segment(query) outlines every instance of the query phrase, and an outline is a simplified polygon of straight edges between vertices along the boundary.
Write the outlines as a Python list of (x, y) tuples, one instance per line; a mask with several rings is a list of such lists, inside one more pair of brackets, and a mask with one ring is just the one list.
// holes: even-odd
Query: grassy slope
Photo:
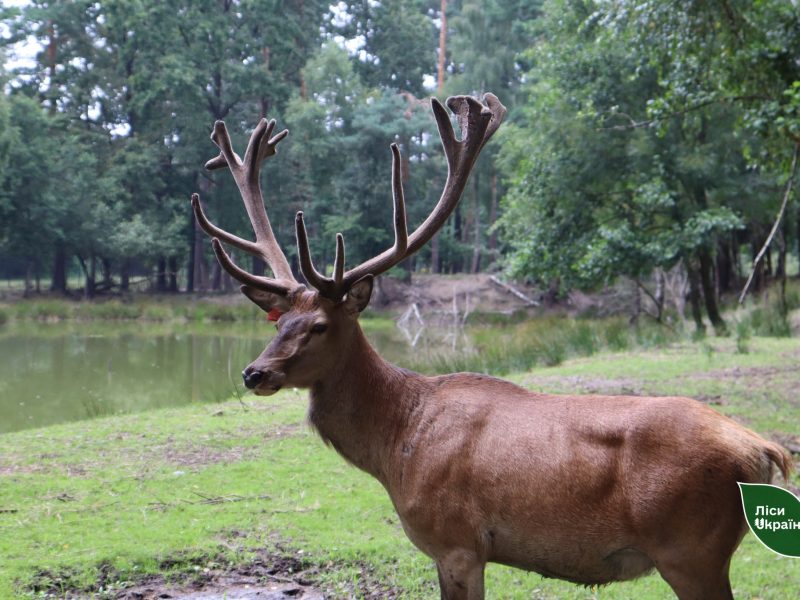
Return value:
[[(383, 489), (369, 477), (347, 465), (304, 427), (305, 397), (289, 391), (267, 400), (248, 399), (249, 411), (237, 402), (158, 411), (7, 434), (0, 437), (0, 598), (13, 598), (34, 581), (45, 584), (48, 577), (73, 587), (95, 583), (101, 562), (114, 566), (116, 580), (134, 578), (138, 573), (163, 571), (170, 560), (174, 570), (201, 568), (208, 556), (235, 562), (247, 562), (250, 548), (276, 546), (298, 550), (315, 564), (338, 563), (326, 576), (333, 591), (359, 575), (358, 561), (370, 563), (384, 582), (405, 590), (409, 598), (433, 597), (435, 574), (432, 564), (408, 543)], [(539, 390), (687, 394), (719, 401), (719, 409), (740, 418), (762, 433), (799, 433), (800, 407), (795, 391), (800, 383), (800, 345), (792, 339), (751, 339), (749, 355), (735, 354), (732, 341), (687, 345), (649, 352), (603, 354), (513, 376), (515, 381)], [(486, 578), (489, 598), (670, 598), (667, 586), (657, 577), (591, 590), (492, 565)], [(735, 557), (731, 574), (737, 598), (790, 598), (800, 586), (800, 561), (771, 554), (749, 534)]]

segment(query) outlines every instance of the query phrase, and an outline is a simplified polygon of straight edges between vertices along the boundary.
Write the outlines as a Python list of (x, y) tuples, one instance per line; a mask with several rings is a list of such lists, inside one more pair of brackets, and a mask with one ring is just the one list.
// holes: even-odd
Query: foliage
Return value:
[[(529, 98), (515, 126), (506, 130), (501, 163), (510, 186), (501, 227), (512, 249), (508, 263), (513, 273), (547, 282), (557, 280), (562, 288), (602, 286), (623, 273), (640, 281), (655, 269), (669, 269), (679, 261), (688, 267), (697, 324), (701, 293), (714, 326), (724, 331), (712, 282), (715, 256), (738, 254), (737, 246), (749, 236), (755, 246), (775, 213), (778, 184), (785, 176), (787, 145), (774, 146), (794, 112), (792, 96), (779, 87), (779, 58), (757, 61), (767, 71), (757, 78), (773, 95), (766, 96), (735, 75), (754, 68), (743, 56), (763, 58), (764, 31), (748, 24), (751, 17), (778, 30), (769, 43), (793, 47), (782, 18), (786, 11), (748, 3), (690, 3), (688, 10), (674, 10), (671, 3), (583, 2), (552, 0), (544, 5), (542, 17), (536, 22), (537, 42), (527, 54)], [(722, 5), (732, 6), (742, 24), (732, 39)], [(775, 126), (754, 127), (756, 115), (774, 109)], [(781, 148), (770, 161), (765, 158), (774, 148)]]
[[(42, 49), (32, 62), (0, 75), (6, 83), (0, 104), (0, 273), (26, 279), (26, 291), (48, 274), (59, 292), (79, 264), (86, 294), (126, 286), (131, 275), (147, 275), (156, 290), (232, 289), (193, 223), (186, 198), (197, 190), (212, 221), (243, 237), (252, 233), (230, 175), (224, 170), (208, 173), (201, 166), (218, 151), (207, 138), (212, 122), (224, 118), (240, 153), (258, 117), (273, 117), (292, 130), (277, 159), (265, 163), (263, 189), (275, 233), (296, 269), (293, 215), (305, 210), (316, 263), (330, 269), (336, 232), (346, 234), (349, 265), (383, 250), (391, 241), (389, 143), (399, 143), (411, 227), (419, 223), (437, 200), (446, 170), (425, 96), (431, 93), (437, 53), (443, 53), (445, 78), (435, 86), (437, 95), (495, 92), (510, 109), (507, 122), (477, 163), (460, 204), (430, 245), (402, 266), (404, 271), (454, 272), (506, 268), (515, 275), (537, 280), (554, 293), (603, 285), (624, 274), (642, 282), (679, 264), (689, 272), (691, 312), (700, 331), (705, 311), (718, 331), (726, 331), (716, 298), (738, 286), (748, 259), (762, 244), (776, 212), (800, 129), (799, 7), (779, 0), (688, 2), (678, 11), (670, 0), (646, 2), (571, 0), (339, 2), (270, 0), (175, 2), (103, 0), (35, 1), (1, 10), (8, 55), (18, 42), (33, 41)], [(799, 247), (796, 192), (774, 245), (756, 279), (756, 286), (786, 274), (787, 257)]]

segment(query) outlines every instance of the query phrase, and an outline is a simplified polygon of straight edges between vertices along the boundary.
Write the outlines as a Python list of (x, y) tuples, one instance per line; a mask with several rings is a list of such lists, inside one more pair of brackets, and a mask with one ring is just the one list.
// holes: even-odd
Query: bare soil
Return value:
[[(416, 304), (421, 312), (434, 313), (438, 312), (451, 314), (455, 310), (462, 314), (468, 312), (512, 313), (521, 310), (529, 310), (531, 306), (508, 290), (491, 281), (491, 274), (436, 275), (414, 274), (410, 283), (406, 283), (398, 279), (383, 277), (378, 280), (373, 298), (372, 306), (377, 309), (401, 314), (412, 304)], [(530, 299), (537, 302), (542, 300), (541, 291), (533, 287), (518, 283), (512, 283), (513, 287)]]
[[(245, 564), (213, 566), (219, 563), (213, 559), (194, 559), (188, 562), (181, 557), (165, 560), (158, 566), (165, 571), (177, 569), (177, 573), (166, 575), (147, 575), (133, 582), (120, 582), (120, 574), (106, 565), (100, 565), (97, 585), (90, 589), (66, 590), (60, 585), (34, 585), (31, 590), (44, 598), (57, 598), (63, 600), (163, 600), (215, 600), (219, 599), (234, 600), (332, 600), (359, 597), (367, 600), (394, 599), (399, 596), (399, 591), (381, 584), (370, 567), (364, 564), (356, 565), (360, 573), (356, 581), (333, 590), (322, 581), (325, 572), (343, 568), (341, 564), (314, 565), (302, 559), (300, 553), (279, 552), (259, 552), (255, 559)], [(69, 573), (43, 572), (39, 574), (41, 581), (69, 580)]]

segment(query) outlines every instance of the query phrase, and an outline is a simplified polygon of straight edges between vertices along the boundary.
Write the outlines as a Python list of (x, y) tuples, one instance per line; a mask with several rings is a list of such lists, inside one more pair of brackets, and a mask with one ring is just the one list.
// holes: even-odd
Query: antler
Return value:
[(444, 224), (458, 203), (472, 168), (482, 148), (500, 126), (506, 114), (506, 109), (494, 94), (486, 93), (483, 98), (485, 105), (470, 97), (456, 96), (447, 99), (447, 105), (456, 115), (461, 132), (461, 140), (457, 141), (448, 113), (437, 99), (432, 98), (431, 103), (448, 165), (448, 173), (443, 192), (436, 206), (426, 219), (412, 234), (408, 235), (406, 221), (406, 212), (400, 173), (400, 153), (396, 144), (391, 144), (392, 158), (392, 184), (394, 207), (395, 242), (392, 247), (344, 273), (344, 242), (342, 234), (338, 233), (333, 278), (325, 277), (316, 270), (311, 259), (307, 234), (302, 211), (297, 213), (295, 222), (300, 268), (308, 283), (317, 289), (321, 295), (338, 302), (355, 282), (367, 275), (377, 275), (386, 271), (421, 248)]
[[(289, 134), (287, 129), (270, 138), (277, 121), (261, 119), (251, 136), (243, 160), (233, 151), (231, 141), (224, 122), (219, 121), (215, 123), (211, 138), (220, 150), (220, 154), (206, 163), (206, 169), (213, 170), (226, 167), (230, 169), (243, 200), (256, 237), (256, 243), (243, 239), (216, 226), (209, 221), (202, 208), (198, 194), (193, 194), (191, 202), (196, 219), (203, 230), (213, 238), (212, 245), (220, 264), (235, 278), (243, 283), (281, 295), (286, 295), (301, 285), (294, 277), (288, 262), (276, 240), (266, 213), (260, 185), (260, 169), (262, 161), (275, 154), (277, 144)], [(260, 277), (249, 273), (235, 265), (222, 246), (221, 241), (262, 258), (272, 270), (275, 278)]]

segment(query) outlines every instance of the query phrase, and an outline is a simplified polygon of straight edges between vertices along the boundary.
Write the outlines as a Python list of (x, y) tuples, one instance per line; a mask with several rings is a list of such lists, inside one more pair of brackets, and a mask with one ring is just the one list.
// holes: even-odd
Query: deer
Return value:
[[(296, 213), (295, 228), (299, 274), (296, 278), (272, 230), (260, 188), (260, 167), (289, 133), (286, 129), (273, 136), (276, 120), (261, 119), (251, 134), (243, 159), (235, 153), (224, 122), (216, 121), (211, 137), (220, 153), (204, 165), (210, 170), (228, 168), (240, 192), (256, 237), (250, 242), (211, 224), (196, 193), (190, 201), (198, 224), (211, 238), (213, 250), (222, 267), (241, 284), (241, 292), (273, 319), (278, 330), (265, 349), (242, 373), (245, 386), (259, 396), (269, 396), (288, 386), (309, 390), (308, 420), (313, 429), (348, 462), (377, 479), (386, 490), (409, 540), (435, 562), (443, 600), (483, 600), (485, 564), (499, 563), (579, 584), (594, 585), (633, 579), (656, 570), (681, 600), (732, 599), (729, 563), (747, 529), (737, 483), (769, 483), (779, 470), (787, 481), (794, 466), (789, 452), (700, 402), (689, 398), (550, 394), (530, 391), (504, 380), (473, 372), (428, 377), (387, 363), (371, 346), (358, 323), (359, 316), (369, 303), (375, 278), (420, 249), (443, 225), (456, 206), (480, 152), (504, 120), (506, 109), (494, 94), (485, 94), (480, 100), (466, 96), (452, 96), (445, 102), (457, 118), (459, 140), (446, 108), (434, 97), (430, 103), (448, 167), (441, 197), (426, 219), (409, 235), (398, 145), (391, 144), (394, 245), (346, 271), (344, 237), (337, 233), (332, 273), (328, 277), (313, 265), (303, 211)], [(263, 259), (273, 276), (254, 275), (235, 264), (222, 243)]]

